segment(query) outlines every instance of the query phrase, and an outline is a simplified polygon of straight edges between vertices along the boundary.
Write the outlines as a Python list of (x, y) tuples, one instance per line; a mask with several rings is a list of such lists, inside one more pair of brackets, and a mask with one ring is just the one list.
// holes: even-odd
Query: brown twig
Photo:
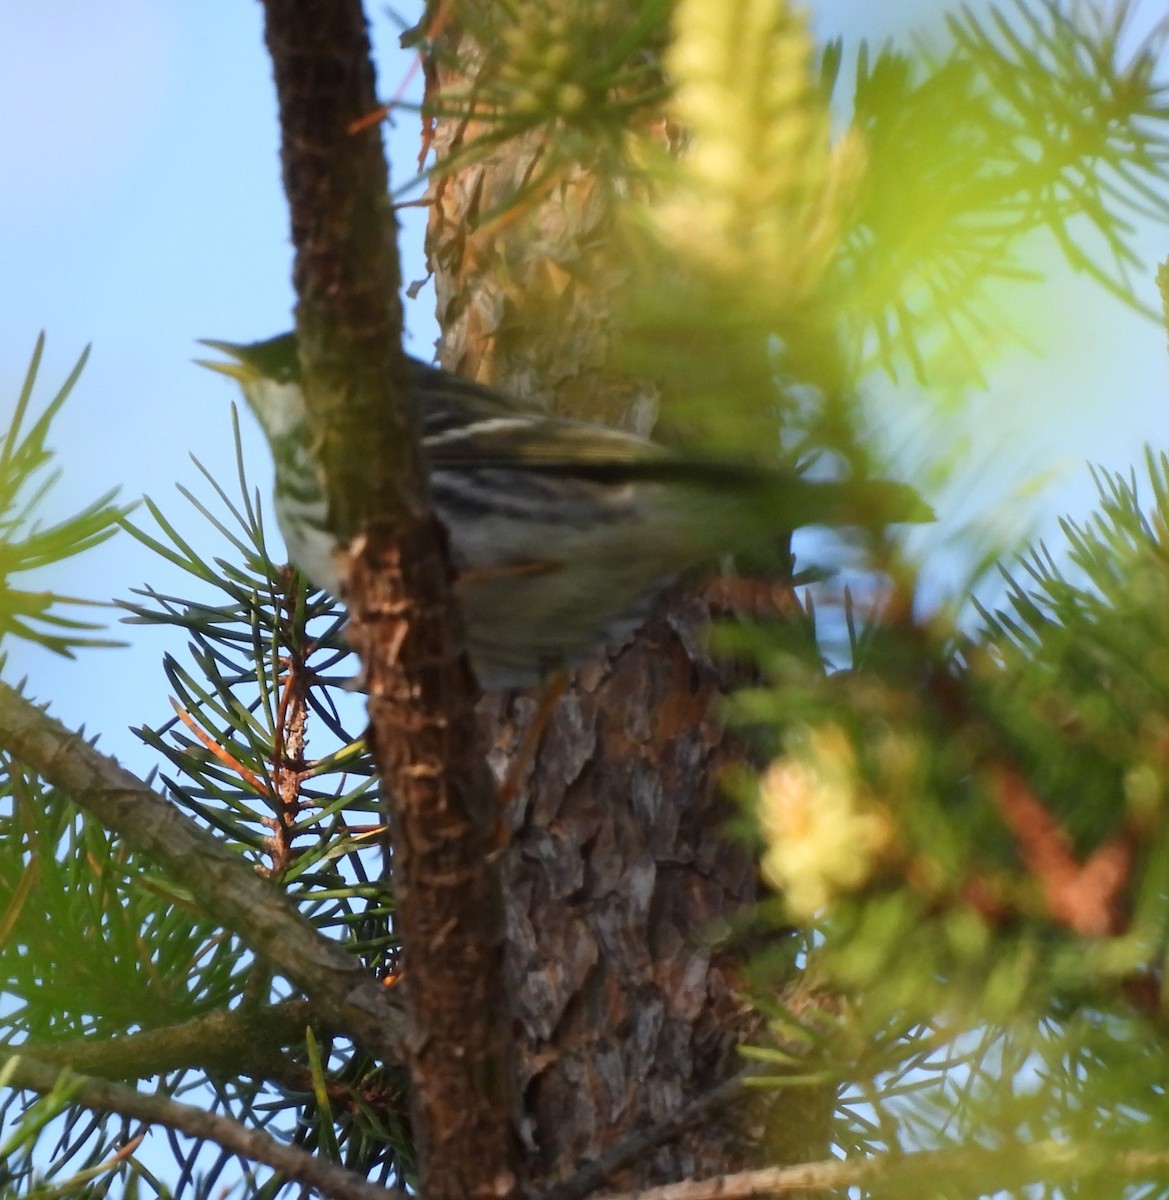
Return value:
[(108, 1112), (174, 1129), (196, 1139), (206, 1139), (241, 1157), (270, 1166), (284, 1178), (301, 1182), (336, 1200), (406, 1200), (406, 1193), (373, 1184), (323, 1158), (277, 1141), (258, 1130), (248, 1128), (227, 1117), (213, 1114), (159, 1095), (146, 1095), (121, 1084), (72, 1073), (17, 1053), (0, 1057), (10, 1087), (48, 1094), (64, 1081), (70, 1088), (72, 1102), (93, 1111)]
[(308, 709), (307, 699), (309, 676), (305, 654), (297, 648), (294, 627), (296, 603), (291, 592), (286, 590), (284, 606), (286, 642), (289, 646), (288, 656), (282, 660), (284, 671), (274, 730), (272, 772), (274, 787), (275, 815), (264, 822), (273, 832), (267, 843), (272, 862), (272, 873), (278, 875), (288, 867), (293, 855), (293, 833), (301, 804), (301, 786), (307, 773), (305, 754), (305, 731)]
[(956, 1148), (907, 1154), (895, 1153), (854, 1160), (828, 1160), (783, 1167), (772, 1167), (682, 1182), (632, 1192), (603, 1195), (599, 1200), (743, 1200), (767, 1194), (790, 1194), (850, 1188), (876, 1182), (913, 1181), (916, 1190), (924, 1190), (930, 1181), (947, 1185), (947, 1193), (959, 1187), (967, 1194), (987, 1194), (1034, 1181), (1050, 1182), (1105, 1172), (1131, 1180), (1165, 1176), (1169, 1171), (1169, 1154), (1124, 1150), (1109, 1153), (1096, 1144), (1079, 1145), (1048, 1140), (1027, 1145), (1018, 1144), (996, 1148)]
[(1097, 848), (1081, 866), (1072, 852), (1070, 838), (1016, 770), (999, 765), (994, 776), (996, 805), (1015, 837), (1025, 864), (1042, 886), (1046, 906), (1051, 917), (1082, 936), (1105, 936), (1120, 932), (1123, 920), (1120, 901), (1132, 861), (1132, 849), (1125, 839), (1114, 839)]
[[(1082, 865), (1074, 858), (1070, 838), (1015, 764), (1014, 751), (990, 714), (983, 709), (965, 677), (934, 669), (927, 677), (927, 685), (937, 713), (953, 727), (974, 733), (982, 744), (978, 763), (989, 775), (998, 809), (1015, 840), (1025, 867), (1039, 883), (1050, 918), (1082, 936), (1106, 936), (1120, 933), (1124, 927), (1123, 892), (1131, 874), (1134, 830), (1128, 829), (1095, 849)], [(1009, 911), (981, 880), (973, 879), (964, 890), (975, 907), (997, 920), (1007, 919)], [(930, 663), (933, 653), (928, 630), (914, 624), (908, 616), (901, 622), (923, 663)], [(908, 598), (899, 588), (900, 607), (909, 614)]]
[[(402, 99), (411, 81), (422, 66), (423, 55), (419, 52), (414, 57), (389, 102), (381, 105), (350, 123), (345, 131), (351, 136), (360, 133), (388, 117), (394, 105)], [(441, 0), (428, 23), (424, 37), (432, 39), (438, 36), (449, 20), (452, 5), (450, 0)], [(423, 152), (419, 160), (420, 168), (429, 148), (427, 132), (433, 130), (433, 121), (423, 125)]]
[(750, 1094), (743, 1085), (756, 1071), (744, 1071), (686, 1105), (677, 1112), (644, 1129), (636, 1131), (583, 1167), (570, 1178), (543, 1193), (541, 1200), (582, 1200), (594, 1192), (615, 1173), (635, 1163), (650, 1151), (674, 1139), (699, 1120)]
[(706, 584), (702, 592), (714, 612), (758, 619), (803, 616), (803, 609), (790, 582), (724, 574), (713, 577)]

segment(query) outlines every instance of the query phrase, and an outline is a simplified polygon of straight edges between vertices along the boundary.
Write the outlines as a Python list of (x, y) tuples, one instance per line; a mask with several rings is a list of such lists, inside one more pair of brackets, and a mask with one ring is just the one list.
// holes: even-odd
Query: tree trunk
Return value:
[[(756, 872), (752, 854), (725, 829), (732, 808), (718, 789), (719, 772), (734, 754), (715, 712), (721, 683), (714, 668), (691, 650), (708, 613), (693, 593), (661, 605), (636, 640), (577, 673), (555, 708), (506, 817), (512, 834), (503, 862), (507, 974), (516, 1016), (522, 1133), (529, 1150), (531, 1186), (559, 1182), (631, 1133), (673, 1114), (741, 1069), (736, 1047), (759, 1026), (736, 992), (735, 963), (721, 949), (731, 922), (754, 898)], [(620, 379), (606, 373), (614, 304), (631, 271), (610, 235), (607, 182), (576, 165), (515, 203), (515, 194), (542, 171), (550, 146), (542, 129), (509, 140), (489, 157), (436, 178), (430, 187), (429, 260), (436, 280), (443, 366), (531, 401), (533, 408), (591, 417), (648, 432), (658, 395), (651, 381)], [(644, 1156), (613, 1185), (642, 1186), (730, 1170), (745, 1160), (731, 1111)], [(507, 775), (541, 704), (538, 693), (487, 697), (481, 706), (498, 777)], [(428, 62), (428, 98), (469, 85), (451, 66), (479, 61), (470, 39), (450, 24), (440, 33), (441, 55)], [(430, 129), (439, 165), (483, 131), (472, 120), (445, 117)]]

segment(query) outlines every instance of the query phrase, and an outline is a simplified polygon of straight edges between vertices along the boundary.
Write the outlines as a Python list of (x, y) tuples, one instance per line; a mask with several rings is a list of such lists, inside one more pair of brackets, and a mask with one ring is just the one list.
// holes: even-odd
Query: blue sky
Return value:
[[(196, 5), (164, 0), (48, 0), (44, 3), (0, 6), (0, 155), (6, 179), (0, 197), (0, 404), (11, 406), (39, 330), (48, 338), (40, 395), (47, 400), (86, 344), (94, 344), (90, 362), (51, 439), (65, 473), (56, 498), (63, 512), (116, 485), (125, 500), (148, 494), (185, 530), (216, 546), (174, 486), (180, 482), (208, 495), (189, 456), (193, 454), (230, 488), (235, 473), (230, 427), (231, 385), (193, 364), (199, 336), (249, 342), (287, 329), (293, 301), (287, 215), (280, 180), (275, 102), (258, 3), (216, 0)], [(85, 653), (72, 664), (14, 644), (6, 676), (29, 674), (31, 693), (54, 700), (53, 711), (68, 723), (87, 721), (108, 748), (145, 762), (126, 726), (169, 717), (159, 653), (177, 639), (160, 631), (129, 629), (133, 649)], [(123, 597), (146, 580), (159, 587), (189, 586), (128, 537), (122, 536), (51, 575), (59, 591), (92, 597)], [(397, 29), (378, 12), (371, 21), (382, 66), (382, 94), (395, 90), (412, 60), (396, 49)], [(408, 119), (390, 135), (398, 183), (409, 177), (418, 145), (417, 120)], [(435, 335), (431, 298), (409, 302), (413, 352), (428, 358)], [(271, 471), (260, 435), (248, 420), (244, 430), (250, 475), (266, 495)], [(415, 211), (404, 239), (406, 280), (422, 276), (421, 220)]]
[[(11, 405), (38, 331), (49, 335), (41, 395), (46, 400), (88, 342), (94, 345), (92, 360), (52, 439), (65, 475), (56, 501), (63, 511), (116, 484), (126, 499), (149, 493), (188, 531), (201, 528), (173, 485), (199, 486), (190, 453), (228, 482), (233, 478), (229, 416), (231, 392), (222, 379), (191, 365), (201, 336), (247, 341), (288, 328), (292, 303), (287, 218), (280, 184), (275, 106), (257, 2), (164, 0), (42, 0), (0, 6), (0, 279), (0, 405)], [(1013, 531), (1051, 532), (1061, 511), (1084, 516), (1091, 503), (1085, 460), (1120, 469), (1139, 459), (1143, 443), (1167, 444), (1165, 331), (1130, 314), (1099, 290), (1058, 267), (1053, 283), (1015, 297), (1038, 355), (1011, 350), (993, 372), (991, 392), (960, 424), (968, 469), (963, 500), (931, 537), (943, 541), (969, 515), (992, 507), (1041, 474), (1045, 485), (1012, 502)], [(125, 727), (169, 717), (159, 653), (175, 639), (132, 629), (132, 649), (90, 652), (71, 664), (12, 645), (7, 676), (29, 673), (31, 693), (52, 700), (56, 715), (102, 733), (102, 745), (142, 766), (149, 761)], [(122, 536), (52, 575), (59, 590), (101, 598), (124, 596), (145, 580), (164, 588), (177, 582), (155, 558)], [(819, 32), (878, 38), (939, 15), (942, 5), (838, 3), (815, 5)], [(371, 8), (383, 96), (395, 91), (409, 65), (392, 22)], [(417, 120), (404, 116), (389, 138), (393, 176), (399, 184), (411, 174), (418, 141)], [(407, 304), (411, 351), (427, 357), (435, 335), (430, 292)], [(421, 217), (409, 214), (402, 238), (406, 280), (422, 277)], [(245, 431), (250, 474), (266, 493), (270, 469), (259, 435), (249, 422)], [(1150, 230), (1143, 243), (1151, 265), (1144, 295), (1153, 301), (1152, 263), (1168, 254), (1165, 234)], [(935, 443), (959, 436), (957, 424), (940, 421), (919, 426), (918, 437)]]

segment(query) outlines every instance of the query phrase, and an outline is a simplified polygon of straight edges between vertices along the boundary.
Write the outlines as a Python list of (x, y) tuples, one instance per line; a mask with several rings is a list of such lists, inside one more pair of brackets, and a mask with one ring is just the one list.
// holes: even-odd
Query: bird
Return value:
[[(645, 620), (655, 597), (695, 566), (802, 525), (869, 525), (901, 520), (928, 520), (932, 515), (911, 486), (884, 480), (812, 481), (788, 469), (681, 454), (645, 438), (597, 423), (535, 412), (508, 395), (407, 356), (436, 516), (447, 530), (456, 597), (463, 608), (468, 655), (484, 691), (531, 687), (631, 636)], [(196, 361), (236, 381), (269, 442), (275, 465), (275, 512), (291, 561), (312, 584), (339, 598), (341, 590), (324, 481), (311, 451), (295, 333), (247, 344), (202, 340), (226, 359)]]

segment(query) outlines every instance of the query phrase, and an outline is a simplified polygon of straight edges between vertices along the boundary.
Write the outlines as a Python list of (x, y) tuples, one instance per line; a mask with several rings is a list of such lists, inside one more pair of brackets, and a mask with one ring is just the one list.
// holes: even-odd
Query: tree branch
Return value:
[[(112, 1080), (142, 1079), (178, 1070), (194, 1069), (270, 1079), (277, 1078), (287, 1060), (277, 1050), (304, 1041), (306, 1026), (321, 1036), (323, 1024), (308, 1002), (299, 999), (264, 1006), (245, 1005), (233, 1010), (220, 1010), (178, 1024), (127, 1035), (105, 1038), (86, 1037), (63, 1042), (21, 1045), (21, 1052), (37, 1060)], [(306, 1070), (301, 1086), (311, 1081)]]
[(334, 1200), (407, 1200), (406, 1193), (371, 1183), (324, 1159), (281, 1143), (256, 1130), (248, 1129), (231, 1119), (159, 1096), (148, 1096), (126, 1086), (103, 1080), (70, 1074), (59, 1067), (31, 1059), (20, 1053), (0, 1057), (0, 1067), (8, 1086), (48, 1094), (64, 1079), (71, 1087), (71, 1102), (95, 1111), (108, 1112), (171, 1128), (196, 1139), (207, 1139), (229, 1151), (256, 1162), (267, 1164), (286, 1178), (314, 1187)]
[(386, 992), (351, 955), (327, 939), (292, 909), (286, 897), (257, 874), (255, 869), (147, 785), (6, 685), (0, 682), (0, 746), (121, 837), (134, 850), (151, 859), (188, 890), (204, 911), (241, 938), (262, 958), (304, 991), (323, 1018), (349, 1034), (373, 1055), (388, 1063), (402, 1060), (400, 1015)]
[(421, 1191), (430, 1200), (494, 1199), (515, 1192), (517, 1178), (506, 996), (503, 984), (503, 910), (494, 845), (499, 813), (474, 710), (475, 688), (463, 648), (461, 616), (453, 600), (443, 532), (430, 511), (428, 479), (421, 451), (419, 406), (410, 392), (401, 348), (400, 280), (380, 127), (363, 120), (379, 106), (360, 0), (307, 4), (300, 0), (265, 0), (267, 44), (273, 60), (282, 131), (282, 160), (294, 244), (298, 345), (316, 456), (329, 494), (329, 528), (347, 552), (340, 558), (351, 642), (363, 661), (370, 703), (371, 745), (389, 804), (397, 927), (402, 940), (407, 1065), (410, 1069)]
[(597, 1200), (746, 1200), (759, 1195), (815, 1192), (912, 1180), (915, 1191), (925, 1191), (929, 1182), (948, 1183), (948, 1189), (968, 1188), (971, 1194), (987, 1194), (1035, 1181), (1046, 1183), (1100, 1173), (1136, 1180), (1169, 1175), (1169, 1153), (1152, 1153), (1132, 1150), (1108, 1151), (1096, 1146), (1047, 1140), (1033, 1144), (974, 1149), (958, 1148), (906, 1154), (895, 1153), (854, 1160), (828, 1160), (783, 1167), (765, 1168), (624, 1193), (605, 1194)]
[(684, 1106), (679, 1111), (644, 1129), (636, 1131), (587, 1164), (568, 1179), (543, 1193), (541, 1200), (582, 1200), (594, 1192), (609, 1178), (659, 1146), (674, 1139), (703, 1117), (751, 1094), (742, 1085), (758, 1070), (752, 1069), (740, 1073)]

